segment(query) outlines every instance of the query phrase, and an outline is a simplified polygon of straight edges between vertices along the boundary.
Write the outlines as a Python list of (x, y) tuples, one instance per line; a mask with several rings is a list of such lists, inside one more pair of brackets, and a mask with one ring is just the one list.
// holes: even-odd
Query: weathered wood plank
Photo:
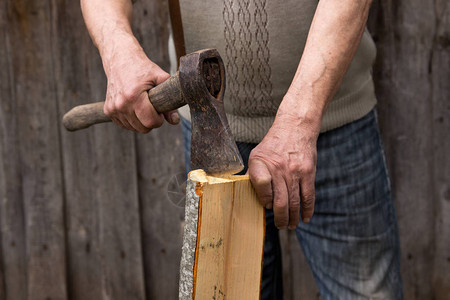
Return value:
[(74, 133), (67, 133), (60, 124), (62, 114), (71, 107), (90, 100), (95, 101), (93, 95), (103, 98), (103, 93), (105, 89), (105, 80), (98, 54), (89, 37), (82, 19), (79, 2), (75, 1), (59, 1), (55, 7), (58, 20), (54, 25), (56, 48), (53, 55), (58, 55), (55, 64), (57, 96), (60, 103), (58, 124), (62, 134), (62, 154), (64, 166), (64, 178), (66, 194), (66, 217), (68, 284), (70, 298), (74, 300), (89, 299), (104, 299), (105, 293), (103, 293), (102, 250), (106, 245), (101, 245), (100, 238), (101, 223), (99, 219), (100, 211), (97, 176), (106, 176), (106, 174), (96, 172), (101, 161), (96, 161), (95, 131), (91, 129)]
[(17, 135), (17, 112), (14, 92), (13, 69), (11, 57), (10, 28), (7, 14), (8, 10), (5, 2), (3, 2), (0, 9), (0, 208), (1, 244), (2, 270), (0, 294), (0, 299), (12, 300), (17, 299), (25, 299), (26, 295), (26, 279), (25, 240), (22, 192), (20, 169), (19, 146)]
[[(167, 126), (136, 138), (121, 129), (105, 125), (79, 133), (61, 133), (56, 125), (63, 113), (73, 105), (103, 99), (106, 83), (100, 60), (85, 30), (77, 1), (21, 1), (3, 1), (0, 10), (0, 192), (1, 243), (0, 299), (66, 299), (66, 282), (71, 299), (145, 299), (143, 267), (147, 299), (175, 299), (177, 294), (183, 208), (169, 199), (165, 182), (183, 173), (180, 127)], [(450, 291), (449, 264), (449, 159), (449, 97), (448, 0), (433, 1), (375, 1), (369, 24), (378, 46), (378, 58), (374, 73), (380, 102), (378, 107), (398, 211), (402, 244), (405, 299), (445, 299)], [(168, 15), (165, 0), (139, 1), (135, 4), (135, 32), (150, 57), (165, 69), (169, 68), (167, 55)], [(285, 278), (287, 283), (286, 299), (315, 298), (315, 287), (293, 234), (283, 235)], [(64, 185), (60, 175), (64, 165)], [(67, 234), (67, 257), (64, 243)], [(64, 220), (64, 194), (66, 199)]]
[[(180, 126), (165, 125), (146, 135), (137, 135), (136, 144), (139, 187), (139, 195), (141, 206), (142, 234), (147, 298), (154, 300), (177, 299), (178, 295), (179, 263), (181, 254), (184, 211), (184, 165), (183, 146)], [(163, 0), (156, 1), (137, 1), (134, 6), (134, 19), (133, 30), (150, 59), (167, 71), (169, 70), (168, 46), (169, 28), (167, 1)]]
[(372, 29), (378, 49), (378, 56), (374, 71), (376, 89), (379, 100), (379, 118), (391, 176), (398, 217), (402, 252), (402, 271), (404, 286), (405, 299), (429, 299), (433, 293), (432, 286), (433, 271), (430, 263), (433, 259), (434, 246), (437, 238), (434, 234), (435, 210), (436, 201), (433, 197), (433, 189), (435, 182), (433, 176), (433, 109), (432, 100), (433, 94), (430, 77), (432, 71), (430, 69), (436, 21), (436, 13), (434, 1), (377, 1)]
[(293, 299), (318, 299), (320, 298), (317, 286), (312, 273), (302, 251), (294, 231), (281, 230), (280, 233), (280, 241), (282, 248), (283, 280), (283, 285), (284, 299), (288, 300)]
[(27, 282), (27, 299), (67, 299), (66, 283), (65, 238), (63, 214), (63, 185), (61, 173), (60, 142), (58, 129), (57, 102), (55, 92), (52, 47), (51, 21), (53, 17), (48, 2), (42, 1), (7, 1), (11, 38), (11, 58), (14, 70), (13, 75), (17, 123), (18, 154), (20, 158), (20, 177), (24, 207), (24, 225), (26, 242)]
[[(70, 283), (71, 299), (126, 299), (141, 300), (145, 299), (140, 220), (135, 149), (134, 133), (122, 129), (113, 124), (97, 125), (83, 132), (71, 133), (63, 131), (63, 154), (65, 170), (67, 209), (67, 223)], [(59, 1), (58, 8), (59, 23), (55, 24), (55, 32), (57, 33), (59, 61), (55, 67), (59, 70), (58, 97), (61, 102), (60, 117), (72, 106), (88, 102), (104, 100), (106, 87), (106, 81), (98, 54), (88, 37), (82, 20), (79, 3), (71, 1)]]
[(181, 253), (184, 212), (183, 186), (184, 178), (182, 146), (179, 128), (166, 125), (144, 136), (138, 136), (137, 141), (139, 184), (139, 195), (141, 203), (142, 232), (147, 298), (156, 300), (175, 299), (178, 294), (179, 264)]
[(448, 1), (443, 0), (435, 1), (436, 24), (433, 47), (431, 55), (431, 72), (430, 77), (432, 89), (432, 101), (433, 113), (432, 118), (433, 124), (432, 128), (433, 146), (432, 152), (433, 164), (433, 200), (436, 206), (435, 227), (434, 259), (432, 284), (433, 298), (439, 300), (444, 300), (448, 298), (450, 294), (450, 154), (450, 45), (449, 41), (450, 37), (450, 6)]

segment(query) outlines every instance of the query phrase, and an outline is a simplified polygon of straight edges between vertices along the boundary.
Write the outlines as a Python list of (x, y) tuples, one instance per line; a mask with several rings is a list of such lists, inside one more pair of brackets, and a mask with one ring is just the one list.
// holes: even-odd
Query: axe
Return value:
[[(203, 169), (207, 174), (216, 176), (235, 174), (243, 169), (243, 162), (230, 130), (224, 109), (223, 103), (225, 88), (225, 68), (221, 57), (216, 49), (205, 49), (191, 53), (180, 58), (179, 71), (163, 83), (148, 91), (149, 100), (158, 113), (167, 112), (188, 104), (190, 109), (192, 125), (191, 161), (192, 169)], [(63, 118), (63, 124), (67, 130), (73, 131), (85, 128), (95, 124), (112, 121), (104, 114), (103, 109), (104, 102), (98, 102), (75, 107), (65, 114)]]

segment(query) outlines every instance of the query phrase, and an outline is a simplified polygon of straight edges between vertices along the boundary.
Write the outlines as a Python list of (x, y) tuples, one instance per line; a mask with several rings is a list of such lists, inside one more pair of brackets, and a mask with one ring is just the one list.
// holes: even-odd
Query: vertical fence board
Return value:
[[(68, 241), (70, 290), (72, 299), (118, 299), (141, 300), (145, 299), (145, 289), (141, 237), (140, 211), (138, 193), (134, 133), (124, 130), (113, 124), (105, 124), (92, 127), (82, 132), (71, 133), (63, 132), (63, 153), (65, 169), (67, 207)], [(106, 81), (98, 54), (88, 37), (86, 29), (83, 23), (78, 2), (68, 1), (57, 1), (59, 20), (56, 30), (58, 42), (56, 51), (60, 59), (57, 67), (59, 72), (58, 97), (62, 102), (60, 116), (73, 106), (89, 102), (105, 100)]]
[[(436, 26), (440, 22), (435, 1), (377, 1), (370, 25), (378, 47), (378, 56), (374, 74), (379, 102), (379, 117), (392, 181), (398, 216), (402, 253), (402, 271), (404, 286), (405, 299), (432, 299), (437, 286), (432, 287), (433, 271), (433, 262), (435, 255), (435, 244), (441, 245), (441, 249), (448, 249), (448, 245), (443, 247), (441, 234), (435, 231), (436, 212), (443, 217), (446, 212), (438, 213), (439, 207), (435, 192), (438, 183), (436, 176), (445, 176), (444, 172), (434, 170), (445, 166), (445, 160), (437, 159), (435, 155), (442, 151), (433, 147), (433, 141), (443, 141), (442, 130), (445, 126), (443, 121), (439, 132), (434, 131), (437, 123), (433, 120), (437, 106), (448, 106), (448, 95), (440, 97), (434, 90), (439, 83), (439, 76), (445, 76), (448, 90), (448, 71), (439, 72), (437, 68), (433, 68)], [(438, 113), (449, 117), (447, 109)], [(445, 92), (445, 87), (440, 86), (438, 92)], [(445, 190), (445, 184), (441, 184), (440, 188)], [(449, 285), (442, 282), (441, 288)], [(433, 281), (437, 282), (436, 273)], [(444, 149), (446, 144), (440, 144)]]
[(20, 146), (19, 150), (22, 193), (24, 204), (24, 228), (25, 226), (27, 273), (28, 277), (27, 286), (28, 299), (67, 299), (65, 257), (65, 237), (63, 217), (63, 184), (61, 176), (61, 167), (57, 111), (53, 73), (53, 64), (51, 44), (51, 12), (48, 1), (8, 1), (8, 15), (10, 22), (12, 63), (14, 70), (15, 96), (17, 127), (16, 135)]
[[(103, 172), (98, 172), (98, 166), (102, 161), (96, 161), (95, 131), (91, 129), (73, 133), (66, 132), (58, 121), (62, 134), (62, 152), (64, 167), (64, 176), (66, 195), (66, 204), (68, 288), (71, 300), (92, 299), (103, 299), (107, 294), (103, 292), (102, 252), (103, 246), (100, 242), (100, 222), (99, 217), (101, 208), (97, 194), (98, 184), (97, 176), (108, 176)], [(64, 112), (76, 105), (90, 101), (103, 100), (103, 93), (105, 89), (105, 77), (102, 73), (102, 67), (97, 52), (90, 39), (82, 19), (80, 6), (78, 1), (58, 1), (55, 6), (58, 22), (54, 23), (55, 41), (54, 55), (58, 57), (55, 64), (55, 68), (57, 80), (57, 98), (60, 103), (59, 120)], [(98, 99), (93, 99), (93, 94), (102, 97)]]
[(319, 299), (320, 297), (317, 286), (315, 283), (313, 275), (305, 258), (294, 231), (280, 231), (280, 242), (282, 246), (283, 281), (284, 299), (288, 300), (295, 299)]
[[(83, 103), (104, 100), (106, 81), (98, 54), (89, 38), (82, 19), (78, 1), (56, 0), (7, 0), (0, 5), (0, 222), (1, 229), (0, 299), (14, 300), (37, 299), (122, 299), (141, 300), (177, 299), (179, 262), (184, 211), (180, 187), (183, 180), (183, 157), (180, 127), (167, 125), (147, 135), (135, 135), (110, 124), (99, 125), (82, 132), (68, 133), (59, 127), (62, 114), (71, 107)], [(378, 57), (374, 70), (380, 123), (393, 185), (400, 228), (405, 299), (445, 299), (450, 292), (450, 231), (450, 168), (448, 154), (450, 150), (449, 57), (449, 22), (448, 1), (374, 1), (369, 24), (378, 48)], [(169, 69), (167, 43), (169, 32), (168, 8), (165, 0), (139, 1), (134, 5), (134, 31), (150, 58), (165, 70)], [(293, 233), (282, 233), (286, 299), (317, 299), (317, 289)]]
[[(161, 128), (152, 131), (149, 135), (138, 135), (137, 142), (139, 185), (139, 193), (141, 204), (142, 231), (147, 295), (148, 299), (156, 300), (177, 299), (178, 292), (179, 269), (182, 241), (182, 222), (184, 215), (184, 202), (178, 203), (184, 196), (182, 185), (184, 180), (183, 149), (180, 126), (174, 126), (166, 124)], [(167, 1), (161, 0), (150, 2), (137, 2), (134, 6), (134, 31), (150, 59), (167, 71), (169, 70), (168, 48), (169, 25)], [(179, 186), (175, 180), (179, 180)]]
[(431, 83), (432, 87), (433, 123), (432, 131), (433, 141), (433, 146), (432, 155), (434, 159), (433, 164), (434, 171), (433, 176), (434, 181), (433, 188), (433, 199), (436, 203), (434, 258), (433, 281), (432, 285), (434, 299), (441, 300), (449, 299), (450, 291), (450, 157), (450, 46), (450, 6), (448, 1), (443, 0), (435, 1), (435, 12), (437, 17), (433, 48), (431, 55)]
[(7, 12), (7, 3), (3, 2), (0, 8), (0, 110), (0, 214), (1, 238), (2, 284), (0, 299), (13, 300), (26, 298), (26, 291), (23, 287), (27, 285), (26, 280), (26, 256), (23, 206), (20, 168), (19, 143), (17, 136), (17, 110), (14, 92), (13, 69), (11, 53), (10, 33), (10, 27)]

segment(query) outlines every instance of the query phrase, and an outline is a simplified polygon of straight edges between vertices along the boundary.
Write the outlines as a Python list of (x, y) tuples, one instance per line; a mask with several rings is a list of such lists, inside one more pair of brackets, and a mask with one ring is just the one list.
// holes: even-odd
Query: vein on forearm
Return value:
[(132, 16), (132, 2), (129, 0), (81, 0), (81, 6), (84, 19), (92, 40), (101, 53), (104, 47), (108, 47), (107, 42), (115, 39), (118, 34), (127, 34), (132, 36), (131, 24)]
[(309, 33), (302, 57), (293, 80), (288, 92), (294, 94), (297, 99), (301, 99), (302, 105), (308, 105), (319, 111), (324, 112), (329, 102), (336, 92), (358, 47), (362, 35), (364, 31), (371, 2), (370, 0), (359, 1), (355, 0), (321, 0), (318, 5)]

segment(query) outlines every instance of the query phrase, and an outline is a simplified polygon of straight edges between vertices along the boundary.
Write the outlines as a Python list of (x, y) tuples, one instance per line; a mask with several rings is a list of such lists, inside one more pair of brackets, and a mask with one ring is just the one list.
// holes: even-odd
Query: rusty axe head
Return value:
[(184, 99), (190, 108), (192, 127), (191, 158), (191, 169), (198, 169), (200, 168), (210, 175), (229, 175), (237, 173), (243, 169), (243, 162), (235, 142), (231, 133), (225, 112), (223, 103), (225, 88), (225, 70), (223, 62), (217, 50), (215, 49), (206, 49), (189, 54), (180, 58), (179, 78), (180, 84)]

